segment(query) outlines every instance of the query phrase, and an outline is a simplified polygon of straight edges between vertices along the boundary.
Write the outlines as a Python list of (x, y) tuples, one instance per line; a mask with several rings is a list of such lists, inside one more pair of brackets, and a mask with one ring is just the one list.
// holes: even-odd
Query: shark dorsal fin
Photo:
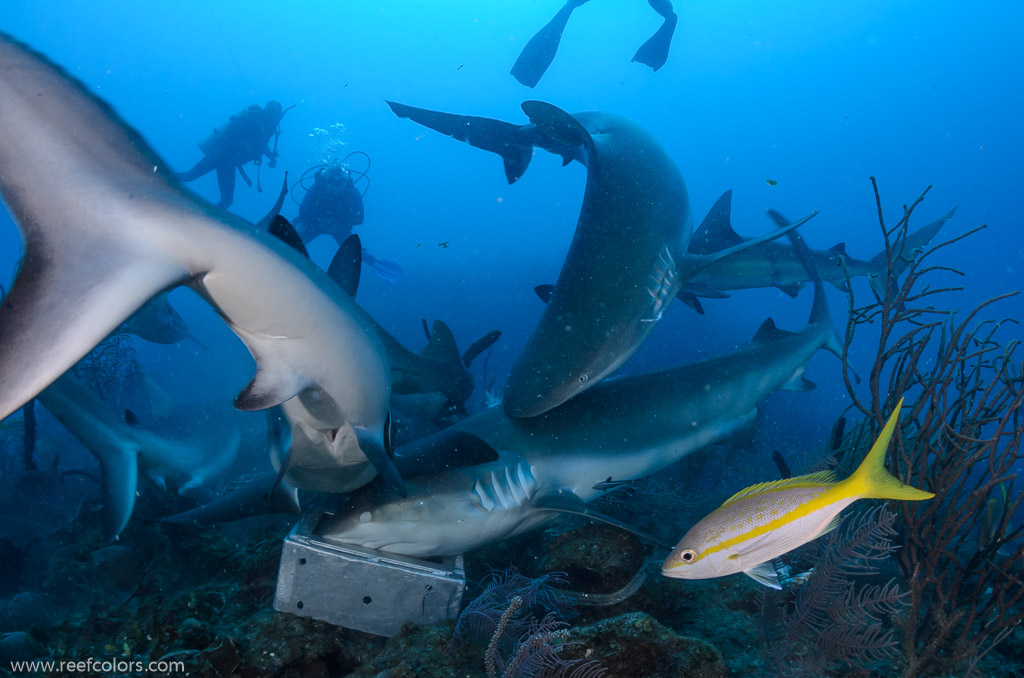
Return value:
[(552, 284), (543, 284), (541, 285), (537, 285), (534, 289), (535, 293), (540, 300), (546, 304), (550, 303), (555, 286)]
[(780, 338), (793, 335), (795, 333), (777, 328), (772, 318), (767, 318), (758, 329), (751, 341), (752, 344), (766, 343)]
[(448, 364), (462, 364), (462, 359), (453, 335), (450, 329), (443, 321), (438, 320), (433, 323), (430, 341), (420, 354), (422, 357), (431, 359)]
[(847, 255), (845, 242), (841, 242), (829, 248), (828, 253), (833, 256), (839, 256), (846, 257)]
[(731, 225), (731, 205), (732, 189), (724, 193), (715, 203), (691, 238), (688, 252), (692, 254), (710, 254), (743, 243), (744, 239), (735, 232)]
[(786, 479), (755, 484), (738, 492), (724, 502), (722, 507), (732, 504), (740, 500), (771, 492), (787, 489), (818, 486), (836, 482), (839, 478), (833, 470), (826, 470), (810, 474)]
[(287, 219), (278, 214), (271, 218), (267, 231), (308, 259), (309, 255), (303, 242), (297, 231)]
[(361, 241), (358, 235), (353, 234), (343, 241), (331, 262), (328, 268), (328, 275), (333, 280), (347, 293), (354, 298), (358, 289), (361, 271)]

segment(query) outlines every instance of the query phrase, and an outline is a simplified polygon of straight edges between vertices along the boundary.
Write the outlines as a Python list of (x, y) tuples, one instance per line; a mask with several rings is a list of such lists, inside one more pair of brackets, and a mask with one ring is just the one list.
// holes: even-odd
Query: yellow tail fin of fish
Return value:
[(860, 498), (895, 499), (900, 500), (922, 500), (934, 497), (933, 493), (917, 489), (905, 484), (888, 472), (885, 466), (885, 457), (895, 428), (897, 423), (903, 402), (901, 398), (882, 431), (862, 463), (845, 482), (850, 484), (852, 492)]

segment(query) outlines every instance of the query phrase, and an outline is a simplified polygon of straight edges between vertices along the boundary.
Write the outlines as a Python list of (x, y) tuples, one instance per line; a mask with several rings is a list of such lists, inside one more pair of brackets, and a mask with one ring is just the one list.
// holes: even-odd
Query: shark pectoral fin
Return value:
[(465, 367), (469, 368), (473, 360), (490, 347), (501, 337), (502, 333), (498, 330), (493, 330), (476, 341), (463, 353), (462, 360)]
[(699, 314), (704, 315), (705, 313), (704, 309), (697, 296), (693, 293), (684, 289), (680, 289), (677, 293), (676, 298), (695, 311)]
[(377, 471), (384, 483), (403, 497), (407, 497), (407, 491), (403, 480), (392, 458), (379, 438), (364, 428), (353, 426), (353, 430), (359, 445), (360, 449)]
[(592, 145), (592, 140), (590, 134), (583, 125), (570, 114), (552, 104), (535, 100), (530, 100), (522, 103), (521, 108), (533, 124), (547, 135), (559, 142), (569, 146)]
[(388, 105), (397, 117), (409, 119), (417, 123), (475, 147), (495, 153), (502, 157), (506, 176), (509, 184), (515, 183), (526, 170), (532, 158), (533, 148), (524, 135), (521, 126), (498, 120), (474, 116), (459, 115), (425, 109), (388, 101)]
[(138, 483), (138, 464), (136, 450), (126, 447), (114, 447), (97, 454), (103, 475), (104, 513), (104, 537), (109, 541), (115, 541), (127, 524), (132, 514)]
[(781, 283), (774, 286), (792, 298), (797, 297), (803, 286), (799, 283)]
[(292, 398), (309, 385), (309, 380), (302, 375), (278, 363), (269, 361), (260, 361), (257, 356), (257, 372), (251, 381), (239, 394), (236, 398), (234, 404), (236, 408), (242, 411), (260, 411), (281, 404)]
[(341, 243), (328, 268), (327, 275), (354, 299), (357, 293), (361, 276), (362, 252), (361, 240), (357, 234), (352, 234)]
[(777, 590), (781, 590), (782, 588), (777, 572), (771, 561), (767, 561), (743, 572), (745, 574), (764, 586)]
[(592, 520), (605, 523), (629, 532), (643, 540), (670, 551), (675, 547), (668, 543), (625, 522), (600, 512), (586, 505), (579, 497), (569, 490), (561, 490), (557, 492), (540, 496), (533, 501), (533, 507), (537, 510), (559, 512), (582, 516)]

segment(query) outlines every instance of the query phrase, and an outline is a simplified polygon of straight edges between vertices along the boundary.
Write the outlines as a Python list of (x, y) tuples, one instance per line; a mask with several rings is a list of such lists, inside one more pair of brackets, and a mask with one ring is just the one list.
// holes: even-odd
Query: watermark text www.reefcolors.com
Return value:
[(33, 675), (58, 673), (65, 674), (77, 673), (99, 675), (116, 675), (153, 673), (158, 674), (182, 674), (186, 672), (185, 662), (178, 660), (162, 660), (148, 661), (120, 659), (99, 659), (89, 658), (78, 660), (48, 660), (14, 661), (10, 662), (10, 669), (13, 674), (26, 674)]

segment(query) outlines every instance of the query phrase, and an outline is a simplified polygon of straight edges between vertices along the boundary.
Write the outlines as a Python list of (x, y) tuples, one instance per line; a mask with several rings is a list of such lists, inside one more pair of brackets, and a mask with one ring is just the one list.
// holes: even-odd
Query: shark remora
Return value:
[[(702, 256), (687, 255), (692, 223), (689, 195), (679, 169), (656, 139), (642, 127), (621, 116), (603, 112), (567, 113), (545, 102), (527, 101), (521, 105), (531, 124), (518, 126), (501, 121), (431, 111), (388, 102), (396, 114), (503, 156), (508, 181), (516, 181), (528, 165), (533, 145), (561, 155), (566, 162), (576, 158), (588, 167), (587, 181), (581, 210), (569, 251), (540, 321), (513, 366), (504, 393), (504, 410), (513, 417), (539, 416), (593, 386), (624, 363), (651, 332), (669, 303), (697, 273), (737, 252), (783, 235), (784, 229)], [(787, 226), (796, 228), (807, 219)]]
[(212, 304), (257, 360), (257, 374), (236, 399), (237, 408), (256, 411), (281, 404), (294, 429), (324, 449), (332, 462), (316, 477), (336, 491), (357, 486), (380, 471), (395, 487), (402, 485), (384, 445), (391, 375), (383, 347), (360, 308), (323, 272), (271, 236), (234, 215), (218, 209), (180, 186), (167, 166), (125, 122), (64, 70), (10, 37), (0, 34), (0, 191), (24, 238), (25, 252), (15, 284), (0, 308), (0, 420), (41, 391), (155, 294), (186, 283)]
[[(796, 333), (779, 330), (770, 318), (764, 322), (748, 346), (722, 357), (658, 372), (607, 380), (546, 414), (527, 419), (512, 418), (501, 407), (492, 407), (440, 433), (399, 449), (395, 457), (405, 476), (409, 494), (405, 499), (383, 498), (372, 484), (354, 493), (345, 508), (322, 526), (318, 533), (326, 539), (416, 557), (452, 555), (525, 532), (550, 519), (553, 510), (581, 511), (584, 504), (600, 495), (599, 482), (633, 479), (648, 475), (709, 444), (720, 441), (754, 420), (757, 404), (776, 389), (804, 391), (814, 386), (802, 376), (811, 357), (822, 347), (841, 355), (841, 347), (830, 318), (822, 286), (817, 280), (809, 324)], [(458, 467), (445, 468), (457, 454), (473, 460)]]

